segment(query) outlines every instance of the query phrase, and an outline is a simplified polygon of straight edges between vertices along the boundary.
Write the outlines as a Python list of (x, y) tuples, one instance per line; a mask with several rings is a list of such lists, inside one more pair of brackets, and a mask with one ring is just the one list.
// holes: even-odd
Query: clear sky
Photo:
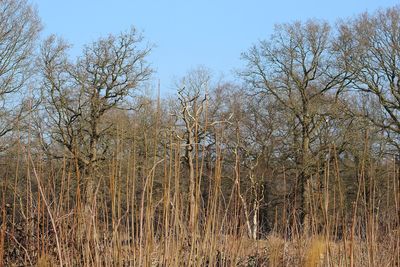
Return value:
[(149, 0), (145, 1), (127, 0), (30, 0), (37, 7), (44, 25), (44, 31), (43, 36), (53, 33), (61, 36), (74, 45), (72, 52), (73, 56), (77, 56), (82, 46), (110, 33), (117, 33), (129, 29), (132, 25), (143, 32), (147, 41), (156, 45), (149, 59), (152, 65), (156, 70), (155, 79), (160, 79), (162, 90), (167, 91), (173, 89), (173, 80), (183, 75), (189, 70), (199, 65), (203, 65), (211, 69), (216, 76), (223, 74), (228, 79), (233, 79), (232, 70), (241, 66), (240, 54), (248, 49), (251, 45), (259, 40), (266, 39), (272, 33), (274, 24), (306, 19), (310, 18), (323, 19), (334, 22), (339, 18), (346, 18), (367, 11), (373, 11), (381, 7), (385, 8), (399, 4), (400, 0), (270, 0)]

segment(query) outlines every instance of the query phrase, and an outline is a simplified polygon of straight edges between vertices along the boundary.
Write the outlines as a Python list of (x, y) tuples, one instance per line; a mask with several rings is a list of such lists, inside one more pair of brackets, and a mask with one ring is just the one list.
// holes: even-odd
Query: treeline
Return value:
[(217, 79), (203, 66), (190, 71), (176, 83), (176, 96), (150, 97), (163, 89), (152, 85), (155, 75), (147, 58), (152, 49), (134, 28), (120, 34), (106, 36), (84, 47), (80, 56), (75, 60), (68, 54), (69, 44), (55, 35), (39, 41), (41, 26), (36, 10), (25, 0), (0, 1), (0, 99), (1, 197), (0, 266), (14, 264), (47, 266), (54, 264), (69, 266), (179, 266), (186, 264), (197, 266), (349, 266), (397, 266), (400, 262), (400, 180), (399, 176), (400, 142), (400, 7), (394, 7), (341, 20), (334, 25), (317, 20), (276, 25), (272, 35), (242, 53), (243, 66), (237, 73), (239, 83)]

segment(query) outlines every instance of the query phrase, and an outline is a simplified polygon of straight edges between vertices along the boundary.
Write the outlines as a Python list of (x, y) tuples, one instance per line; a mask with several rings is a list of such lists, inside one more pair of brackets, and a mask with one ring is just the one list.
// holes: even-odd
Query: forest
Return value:
[(70, 54), (70, 43), (56, 35), (40, 38), (43, 27), (37, 11), (27, 0), (0, 0), (0, 266), (352, 266), (400, 266), (400, 6), (364, 13), (332, 23), (313, 19), (276, 25), (271, 35), (251, 46), (240, 55), (243, 66), (236, 71), (234, 81), (219, 78), (205, 66), (192, 69), (177, 80), (175, 94), (163, 94), (152, 64), (147, 58), (154, 48), (135, 26), (120, 33), (108, 35), (86, 45), (75, 59)]

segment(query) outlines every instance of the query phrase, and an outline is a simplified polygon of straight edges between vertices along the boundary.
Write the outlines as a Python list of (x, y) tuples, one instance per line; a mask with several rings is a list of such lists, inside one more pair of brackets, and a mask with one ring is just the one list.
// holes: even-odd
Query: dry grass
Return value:
[[(83, 203), (80, 179), (86, 179), (77, 173), (76, 165), (64, 158), (61, 162), (47, 161), (40, 154), (32, 155), (29, 149), (20, 148), (18, 164), (12, 168), (13, 179), (2, 182), (1, 250), (4, 266), (57, 266), (61, 264), (67, 266), (300, 266), (399, 266), (400, 240), (398, 226), (399, 202), (398, 182), (392, 172), (387, 172), (390, 187), (381, 194), (380, 199), (389, 199), (385, 211), (380, 210), (379, 202), (366, 201), (363, 183), (359, 183), (357, 203), (353, 203), (354, 214), (342, 215), (346, 212), (340, 202), (340, 190), (335, 187), (341, 179), (336, 168), (325, 169), (324, 179), (333, 191), (315, 191), (313, 207), (307, 231), (293, 231), (293, 224), (284, 218), (290, 218), (290, 209), (283, 210), (276, 218), (274, 230), (267, 233), (258, 232), (258, 239), (249, 238), (243, 204), (233, 183), (229, 194), (222, 194), (222, 175), (224, 152), (218, 149), (213, 167), (208, 175), (207, 190), (196, 195), (194, 225), (190, 225), (187, 192), (188, 188), (185, 179), (187, 172), (181, 160), (182, 149), (176, 139), (167, 135), (168, 142), (161, 151), (155, 149), (157, 143), (149, 137), (143, 138), (144, 145), (134, 142), (128, 147), (123, 144), (117, 145), (111, 159), (102, 169), (96, 184), (96, 197), (94, 203)], [(198, 157), (194, 161), (195, 189), (203, 188), (206, 182), (197, 178), (202, 177), (202, 162)], [(132, 134), (139, 135), (136, 128)], [(134, 140), (141, 139), (134, 135)], [(384, 221), (379, 216), (386, 216)], [(290, 204), (284, 203), (283, 208)]]

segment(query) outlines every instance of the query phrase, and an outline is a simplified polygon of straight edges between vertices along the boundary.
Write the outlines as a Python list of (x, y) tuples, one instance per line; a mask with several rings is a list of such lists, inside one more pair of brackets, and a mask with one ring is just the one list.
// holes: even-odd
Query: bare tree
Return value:
[(366, 109), (366, 115), (373, 123), (386, 131), (390, 137), (393, 144), (399, 147), (398, 135), (400, 134), (400, 6), (378, 11), (374, 14), (365, 13), (354, 19), (345, 22), (340, 25), (340, 35), (337, 42), (337, 46), (341, 48), (342, 55), (341, 60), (343, 62), (342, 66), (355, 74), (352, 80), (352, 87), (363, 93), (369, 94), (371, 100), (369, 104), (372, 108), (377, 102), (381, 110), (381, 116), (376, 116), (375, 112), (370, 112)]
[(150, 47), (142, 47), (142, 37), (133, 27), (131, 31), (115, 36), (111, 35), (101, 39), (85, 47), (82, 56), (75, 62), (71, 62), (67, 54), (68, 45), (53, 36), (46, 40), (41, 49), (42, 59), (43, 91), (47, 101), (46, 106), (48, 117), (48, 122), (51, 126), (51, 139), (60, 145), (69, 153), (70, 157), (77, 160), (86, 177), (85, 187), (86, 191), (86, 200), (89, 204), (93, 199), (94, 189), (94, 180), (99, 162), (104, 160), (103, 156), (108, 149), (108, 144), (104, 137), (106, 133), (112, 126), (112, 122), (105, 123), (104, 117), (107, 112), (116, 108), (121, 108), (123, 104), (142, 83), (148, 79), (152, 71), (145, 59), (150, 51)]
[[(178, 91), (179, 109), (179, 113), (176, 115), (178, 127), (183, 129), (182, 133), (176, 136), (181, 140), (184, 151), (184, 160), (185, 164), (188, 168), (188, 179), (189, 219), (189, 228), (195, 236), (196, 232), (195, 226), (198, 219), (199, 213), (200, 183), (200, 176), (201, 176), (198, 158), (200, 153), (200, 144), (204, 138), (206, 123), (205, 119), (207, 95), (207, 87), (210, 81), (210, 74), (207, 70), (199, 68), (187, 74), (182, 80), (183, 88)], [(182, 128), (180, 124), (184, 124)]]
[(21, 95), (19, 95), (26, 84), (26, 81), (32, 76), (33, 58), (33, 54), (37, 38), (41, 28), (40, 20), (35, 9), (25, 0), (2, 0), (0, 3), (0, 136), (4, 136), (8, 133), (12, 131), (16, 123), (22, 115), (24, 110), (21, 106)]
[(277, 25), (274, 33), (268, 41), (263, 41), (253, 47), (247, 52), (243, 54), (243, 58), (247, 65), (246, 69), (240, 74), (256, 94), (264, 94), (273, 98), (293, 116), (294, 132), (299, 137), (294, 139), (294, 146), (297, 150), (296, 161), (299, 167), (299, 173), (294, 194), (299, 198), (297, 209), (299, 216), (300, 223), (303, 223), (307, 210), (306, 185), (310, 177), (310, 171), (313, 161), (313, 154), (311, 148), (311, 142), (320, 124), (326, 120), (324, 107), (335, 100), (335, 93), (338, 94), (346, 85), (348, 76), (346, 72), (338, 68), (335, 58), (336, 52), (332, 46), (332, 34), (329, 26), (326, 22), (309, 21), (305, 23), (298, 22), (290, 24)]

